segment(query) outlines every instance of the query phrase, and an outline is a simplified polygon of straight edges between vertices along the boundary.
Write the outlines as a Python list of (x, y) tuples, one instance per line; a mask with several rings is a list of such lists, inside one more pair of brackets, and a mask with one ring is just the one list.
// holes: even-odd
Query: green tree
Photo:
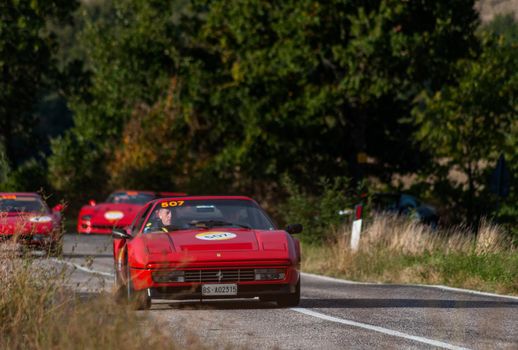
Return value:
[(472, 1), (451, 2), (447, 1), (351, 1), (339, 0), (330, 2), (300, 1), (286, 1), (275, 3), (254, 0), (210, 2), (201, 42), (217, 59), (217, 65), (207, 67), (212, 73), (204, 74), (211, 89), (206, 91), (206, 105), (211, 107), (203, 113), (220, 126), (215, 130), (223, 130), (213, 165), (220, 173), (231, 176), (238, 168), (242, 179), (275, 181), (281, 173), (289, 171), (296, 181), (311, 186), (317, 173), (332, 176), (343, 174), (362, 175), (356, 160), (358, 152), (366, 152), (379, 160), (381, 172), (406, 171), (414, 169), (423, 155), (411, 141), (412, 127), (399, 122), (402, 117), (408, 116), (412, 99), (424, 88), (434, 89), (453, 79), (450, 63), (468, 55), (476, 43), (473, 34), (477, 21)]
[[(181, 52), (189, 50), (190, 38), (198, 20), (189, 7), (189, 1), (149, 1), (124, 0), (82, 4), (77, 16), (81, 27), (77, 36), (85, 57), (85, 64), (91, 75), (91, 82), (86, 89), (72, 90), (69, 99), (69, 104), (74, 113), (74, 126), (64, 137), (56, 139), (52, 144), (53, 154), (49, 159), (50, 179), (58, 189), (72, 193), (76, 192), (86, 184), (96, 183), (94, 191), (108, 191), (111, 183), (129, 183), (116, 174), (117, 180), (110, 181), (109, 168), (115, 159), (116, 150), (124, 144), (123, 137), (126, 126), (139, 111), (150, 109), (161, 99), (166, 97), (172, 77), (180, 71), (182, 66)], [(150, 167), (139, 171), (157, 172), (160, 167), (147, 163)], [(150, 185), (143, 179), (141, 184), (133, 182), (134, 186), (145, 187)], [(82, 164), (76, 171), (76, 164)]]
[[(499, 155), (503, 152), (512, 165), (516, 160), (516, 151), (518, 103), (517, 97), (518, 87), (518, 58), (516, 45), (507, 45), (502, 39), (483, 34), (482, 41), (483, 50), (476, 59), (461, 60), (456, 64), (459, 76), (457, 83), (447, 85), (432, 95), (425, 94), (419, 99), (420, 103), (414, 111), (418, 128), (417, 137), (424, 147), (432, 152), (436, 161), (435, 172), (439, 180), (448, 183), (455, 190), (456, 194), (447, 199), (456, 206), (458, 214), (464, 206), (467, 222), (473, 222), (481, 210), (480, 205), (488, 200), (487, 196), (480, 198), (487, 184), (488, 174)], [(466, 177), (466, 181), (456, 181), (447, 179), (451, 170), (457, 170)]]
[[(222, 1), (149, 1), (125, 0), (83, 5), (84, 27), (80, 35), (92, 77), (88, 91), (70, 99), (75, 125), (68, 135), (54, 143), (55, 152), (49, 161), (53, 182), (73, 172), (69, 168), (85, 162), (81, 152), (65, 151), (74, 144), (85, 145), (85, 150), (94, 149), (89, 156), (90, 167), (110, 184), (110, 175), (106, 165), (115, 170), (117, 157), (125, 160), (125, 167), (118, 170), (111, 183), (124, 183), (124, 174), (149, 174), (149, 178), (162, 178), (151, 174), (162, 169), (160, 159), (149, 157), (142, 163), (131, 163), (124, 136), (133, 135), (132, 125), (167, 120), (159, 106), (164, 105), (172, 76), (178, 80), (176, 120), (174, 126), (156, 133), (169, 136), (175, 143), (162, 142), (152, 146), (142, 138), (135, 138), (146, 151), (171, 155), (170, 162), (187, 163), (181, 167), (192, 187), (200, 191), (235, 191), (253, 193), (270, 192), (282, 173), (289, 172), (295, 181), (311, 191), (320, 190), (314, 179), (316, 173), (331, 177), (350, 174), (360, 177), (362, 170), (355, 159), (360, 151), (378, 158), (378, 174), (414, 170), (425, 155), (411, 139), (413, 125), (400, 123), (400, 119), (409, 115), (412, 100), (422, 88), (436, 89), (453, 79), (451, 63), (468, 56), (476, 43), (473, 33), (477, 23), (472, 1), (369, 1), (337, 0), (330, 2), (302, 0), (272, 3), (258, 0)], [(93, 178), (63, 182), (60, 188), (77, 191), (71, 184), (91, 183)], [(139, 176), (132, 178), (147, 187), (146, 177)], [(93, 173), (76, 171), (77, 176), (90, 177)], [(152, 111), (151, 115), (141, 116), (138, 111)]]
[(40, 92), (47, 82), (53, 72), (53, 66), (52, 53), (55, 48), (55, 43), (53, 35), (45, 29), (45, 25), (51, 18), (63, 22), (70, 19), (70, 13), (77, 6), (77, 1), (61, 0), (7, 0), (0, 3), (0, 69), (2, 76), (0, 83), (0, 142), (4, 146), (7, 159), (11, 165), (18, 165), (27, 155), (26, 149), (35, 144), (34, 133), (35, 121), (32, 113)]
[(514, 18), (513, 14), (509, 14), (505, 15), (499, 15), (495, 17), (492, 21), (482, 26), (481, 31), (491, 33), (495, 35), (503, 37), (504, 42), (511, 45), (518, 43), (518, 22)]
[(11, 168), (8, 161), (2, 144), (0, 144), (0, 190), (3, 191), (10, 190), (7, 184), (9, 177), (11, 173)]

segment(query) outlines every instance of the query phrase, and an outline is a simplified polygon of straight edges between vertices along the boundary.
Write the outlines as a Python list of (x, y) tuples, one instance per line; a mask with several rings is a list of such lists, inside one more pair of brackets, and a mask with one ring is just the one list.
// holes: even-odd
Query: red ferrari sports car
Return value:
[(113, 247), (116, 275), (116, 292), (118, 300), (130, 300), (139, 309), (150, 308), (152, 299), (183, 299), (250, 298), (259, 297), (261, 301), (276, 301), (280, 307), (297, 306), (300, 299), (300, 244), (291, 235), (302, 231), (302, 224), (290, 225), (284, 230), (278, 228), (254, 200), (240, 196), (187, 196), (154, 200), (145, 205), (127, 229), (113, 229)]
[(185, 193), (167, 192), (135, 191), (116, 191), (109, 195), (106, 201), (98, 204), (94, 201), (90, 200), (88, 205), (82, 207), (79, 213), (77, 227), (78, 233), (91, 234), (111, 234), (114, 227), (125, 227), (131, 224), (135, 216), (144, 205), (148, 202), (155, 199), (166, 196), (181, 196)]
[(59, 255), (62, 248), (62, 236), (61, 217), (62, 205), (55, 206), (51, 211), (40, 195), (36, 193), (0, 193), (0, 240), (16, 239), (20, 242), (30, 246), (37, 246), (43, 248), (48, 249), (51, 255)]

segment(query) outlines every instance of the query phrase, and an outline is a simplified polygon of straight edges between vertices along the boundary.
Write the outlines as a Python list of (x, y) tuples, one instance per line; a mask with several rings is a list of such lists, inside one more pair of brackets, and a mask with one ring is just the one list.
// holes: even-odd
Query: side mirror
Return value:
[(91, 206), (95, 206), (96, 204), (95, 200), (91, 199), (92, 200), (89, 200), (88, 204)]
[(285, 230), (289, 233), (292, 234), (297, 234), (302, 232), (303, 230), (303, 225), (301, 224), (291, 224), (287, 226)]
[(128, 233), (126, 229), (116, 228), (115, 227), (112, 231), (112, 237), (115, 238), (119, 239), (123, 239), (127, 240), (132, 238), (132, 236)]
[(59, 212), (63, 211), (64, 207), (62, 204), (58, 204), (52, 208), (52, 211), (55, 212)]

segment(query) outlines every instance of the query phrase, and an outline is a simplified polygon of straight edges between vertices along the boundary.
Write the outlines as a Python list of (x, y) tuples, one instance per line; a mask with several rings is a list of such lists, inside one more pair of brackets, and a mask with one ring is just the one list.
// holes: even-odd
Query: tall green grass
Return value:
[(457, 227), (440, 230), (432, 230), (427, 226), (401, 218), (386, 216), (378, 216), (366, 225), (362, 233), (358, 251), (354, 252), (350, 249), (350, 227), (342, 227), (333, 237), (323, 244), (317, 245), (303, 245), (303, 260), (302, 267), (304, 271), (334, 276), (360, 281), (395, 283), (408, 283), (441, 284), (457, 287), (493, 292), (514, 294), (518, 295), (518, 252), (504, 232), (497, 226), (487, 222), (483, 223), (476, 238), (466, 227)]

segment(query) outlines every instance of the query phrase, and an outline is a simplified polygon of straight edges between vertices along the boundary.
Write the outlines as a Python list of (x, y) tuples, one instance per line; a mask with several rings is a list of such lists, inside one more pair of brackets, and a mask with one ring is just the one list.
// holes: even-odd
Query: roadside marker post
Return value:
[(358, 250), (359, 246), (359, 242), (361, 233), (362, 223), (362, 216), (363, 208), (362, 204), (360, 204), (355, 206), (355, 211), (354, 209), (355, 216), (352, 227), (352, 232), (350, 246), (352, 251), (355, 252)]

